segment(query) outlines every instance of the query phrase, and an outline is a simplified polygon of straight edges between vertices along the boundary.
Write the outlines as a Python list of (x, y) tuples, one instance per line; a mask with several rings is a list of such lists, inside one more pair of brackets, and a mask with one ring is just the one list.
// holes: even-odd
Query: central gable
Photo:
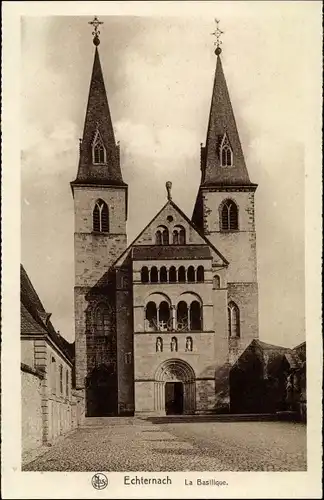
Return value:
[(112, 267), (118, 267), (122, 266), (128, 256), (134, 254), (131, 251), (137, 247), (142, 247), (143, 256), (148, 247), (161, 246), (168, 246), (170, 255), (172, 258), (172, 247), (176, 255), (179, 248), (185, 249), (190, 247), (199, 253), (199, 249), (208, 246), (215, 264), (225, 266), (229, 263), (226, 260), (218, 251), (194, 226), (190, 220), (173, 201), (169, 200), (118, 259)]

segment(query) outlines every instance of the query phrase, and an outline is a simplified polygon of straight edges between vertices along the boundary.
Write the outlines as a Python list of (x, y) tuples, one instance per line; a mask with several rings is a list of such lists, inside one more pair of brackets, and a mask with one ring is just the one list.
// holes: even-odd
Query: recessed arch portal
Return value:
[(157, 369), (155, 375), (154, 391), (155, 405), (155, 410), (160, 413), (164, 413), (166, 410), (165, 392), (166, 384), (173, 383), (177, 384), (181, 383), (183, 386), (182, 398), (183, 396), (183, 413), (190, 414), (195, 412), (196, 397), (195, 392), (195, 373), (192, 367), (186, 361), (176, 358), (172, 358), (161, 363)]

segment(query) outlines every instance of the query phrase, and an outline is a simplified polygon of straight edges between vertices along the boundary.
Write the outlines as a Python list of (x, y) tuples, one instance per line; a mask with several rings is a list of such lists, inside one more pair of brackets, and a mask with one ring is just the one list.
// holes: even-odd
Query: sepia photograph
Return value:
[(21, 472), (87, 472), (91, 491), (109, 488), (110, 472), (123, 473), (123, 486), (172, 485), (172, 472), (199, 472), (195, 479), (184, 475), (183, 486), (217, 487), (217, 496), (229, 483), (216, 472), (308, 472), (307, 450), (309, 437), (308, 376), (309, 363), (306, 304), (306, 139), (304, 135), (307, 94), (305, 79), (312, 62), (304, 41), (310, 27), (294, 2), (280, 2), (253, 15), (244, 2), (213, 2), (213, 15), (191, 15), (113, 15), (97, 10), (87, 15), (20, 15), (20, 228), (20, 352)]

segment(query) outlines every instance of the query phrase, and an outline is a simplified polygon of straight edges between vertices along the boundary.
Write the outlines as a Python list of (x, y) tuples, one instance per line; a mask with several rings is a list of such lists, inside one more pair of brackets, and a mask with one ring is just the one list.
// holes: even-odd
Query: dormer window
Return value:
[(92, 150), (93, 164), (102, 164), (106, 163), (106, 149), (105, 149), (103, 141), (100, 134), (98, 130), (97, 129), (95, 136), (92, 147)]
[(233, 153), (228, 138), (226, 134), (224, 134), (220, 147), (220, 158), (221, 166), (224, 167), (229, 167), (233, 166)]

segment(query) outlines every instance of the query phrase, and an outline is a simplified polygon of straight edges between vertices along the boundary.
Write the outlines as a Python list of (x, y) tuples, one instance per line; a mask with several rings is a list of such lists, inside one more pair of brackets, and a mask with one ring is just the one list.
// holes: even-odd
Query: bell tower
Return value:
[[(221, 31), (217, 28), (214, 34), (216, 38), (216, 66), (207, 133), (205, 145), (201, 145), (201, 180), (193, 213), (192, 221), (219, 250), (229, 262), (227, 271), (229, 344), (243, 349), (248, 342), (258, 336), (258, 295), (255, 216), (254, 196), (258, 186), (250, 181), (231, 102), (222, 66), (220, 40)], [(239, 323), (239, 332), (234, 341), (231, 337), (231, 318), (235, 311), (235, 323)]]
[(98, 47), (100, 43), (98, 27), (100, 23), (96, 17), (91, 23), (94, 27), (93, 36), (93, 43), (95, 47), (92, 73), (83, 133), (80, 143), (78, 172), (76, 178), (71, 184), (74, 201), (75, 226), (74, 239), (75, 265), (75, 287), (74, 291), (75, 309), (76, 365), (76, 385), (78, 389), (84, 389), (85, 379), (87, 372), (86, 337), (86, 295), (104, 274), (115, 260), (125, 249), (127, 245), (126, 229), (127, 211), (127, 184), (123, 181), (120, 164), (119, 144), (116, 144), (100, 60)]

